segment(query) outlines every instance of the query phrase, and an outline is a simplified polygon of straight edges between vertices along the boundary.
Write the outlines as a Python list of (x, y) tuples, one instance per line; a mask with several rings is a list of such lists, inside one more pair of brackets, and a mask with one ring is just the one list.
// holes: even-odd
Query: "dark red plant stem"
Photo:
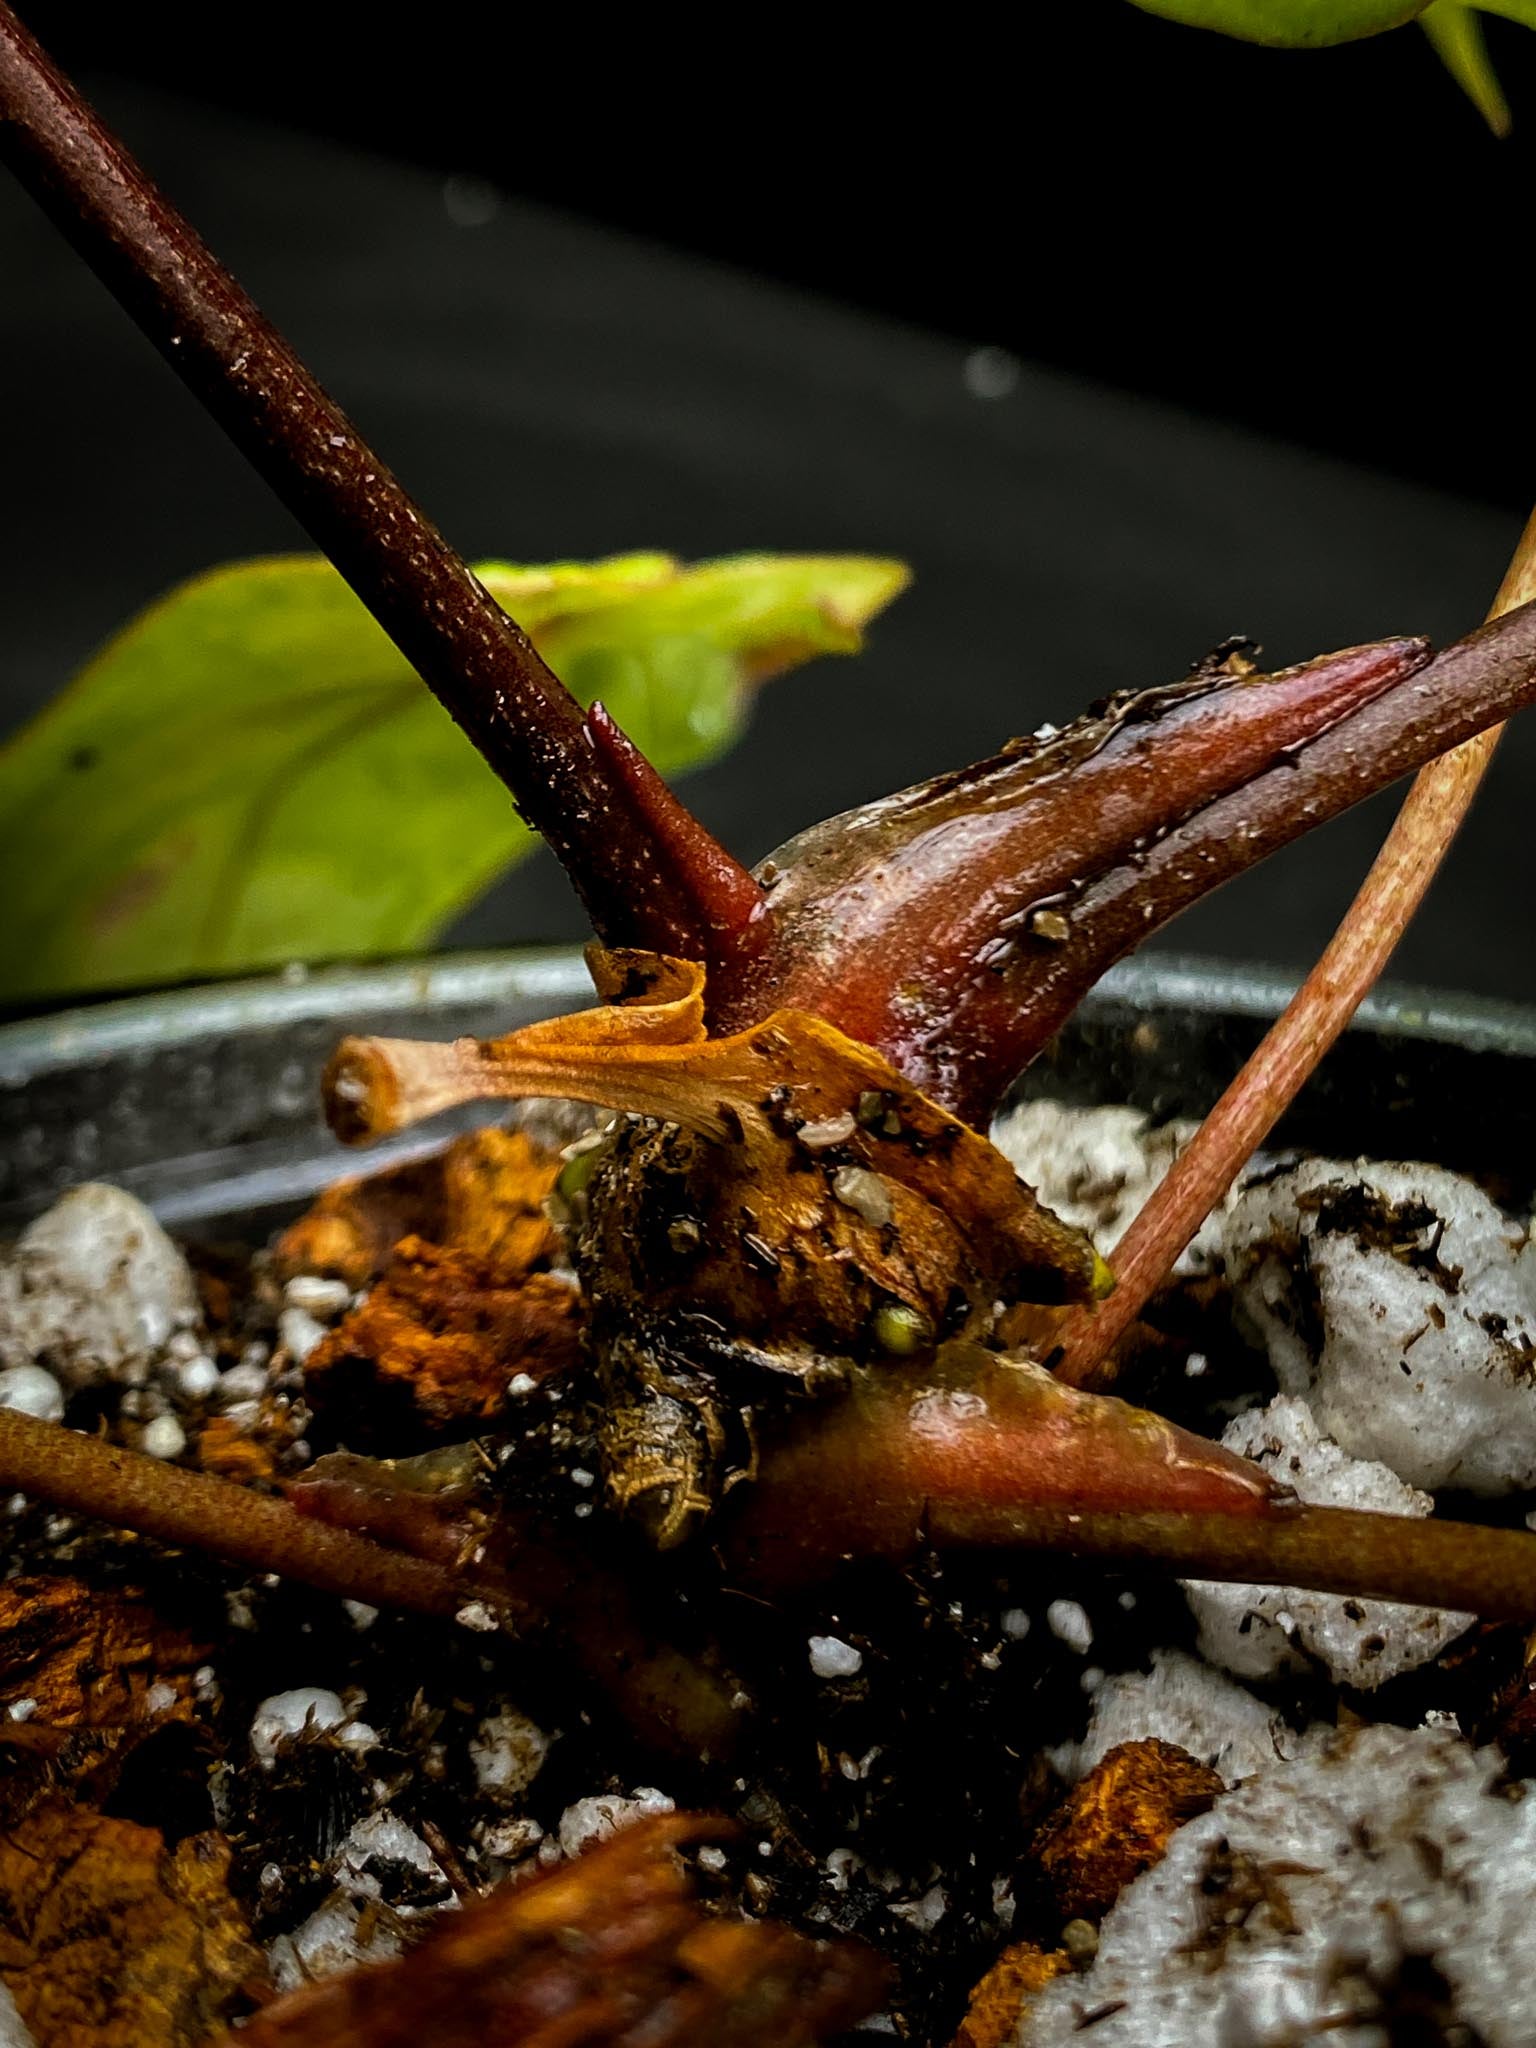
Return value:
[(1111, 866), (1134, 861), (1165, 832), (1423, 667), (1431, 652), (1423, 640), (1401, 639), (1343, 651), (1269, 677), (1219, 668), (1168, 687), (1117, 697), (1046, 740), (1015, 743), (996, 757), (811, 828), (772, 857), (773, 945), (725, 1007), (729, 1021), (738, 1022), (767, 999), (815, 1012), (882, 1052), (932, 1096), (977, 1121), (1043, 1041), (1034, 1016), (1037, 981), (1063, 971), (1081, 994), (1102, 969), (1096, 938), (1076, 911), (1084, 887)]
[(384, 1548), (366, 1537), (307, 1519), (286, 1502), (209, 1475), (188, 1471), (14, 1411), (0, 1410), (0, 1489), (19, 1490), (68, 1512), (88, 1516), (247, 1569), (278, 1572), (324, 1591), (378, 1605), (440, 1615), (452, 1614), (477, 1592), (437, 1563)]
[(929, 1550), (985, 1550), (1015, 1556), (1032, 1550), (1155, 1569), (1198, 1580), (1284, 1586), (1463, 1611), (1488, 1621), (1536, 1622), (1536, 1539), (1523, 1531), (1301, 1504), (1247, 1519), (1215, 1512), (1123, 1511), (1017, 1507), (1006, 1512), (960, 1501), (932, 1504), (927, 1522), (912, 1512), (879, 1525), (868, 1511), (835, 1521), (804, 1519), (805, 1502), (764, 1492), (753, 1497), (785, 1512), (749, 1522), (727, 1549), (727, 1561), (740, 1585), (766, 1596), (823, 1581), (845, 1560), (910, 1563)]
[[(601, 1687), (640, 1740), (690, 1762), (724, 1757), (741, 1734), (734, 1680), (643, 1629), (628, 1588), (600, 1563), (549, 1543), (539, 1532), (502, 1567), (463, 1565), (448, 1538), (435, 1553), (389, 1547), (350, 1525), (332, 1504), (331, 1520), (312, 1511), (327, 1505), (323, 1483), (299, 1484), (301, 1506), (210, 1475), (170, 1465), (56, 1424), (0, 1408), (0, 1487), (247, 1571), (276, 1573), (335, 1596), (444, 1618), (480, 1601), (520, 1634), (552, 1628), (562, 1652)], [(585, 1588), (586, 1599), (571, 1601), (572, 1586)], [(373, 1518), (387, 1532), (388, 1517)]]
[(1427, 668), (1424, 642), (1404, 639), (1330, 655), (1270, 678), (1220, 674), (1114, 701), (1061, 733), (812, 828), (771, 858), (772, 945), (726, 1004), (721, 1023), (740, 1023), (767, 1000), (816, 1012), (880, 1051), (935, 1099), (982, 1129), (1008, 1086), (1107, 967), (1171, 917), (1267, 854), (1536, 697), (1536, 616), (1521, 611), (1441, 655)]
[[(1409, 682), (1382, 695), (1277, 766), (1214, 802), (1132, 862), (1114, 868), (1085, 890), (1074, 912), (1101, 972), (1179, 911), (1316, 826), (1508, 717), (1536, 698), (1536, 604), (1500, 617), (1444, 651)], [(1031, 1010), (1043, 1035), (1053, 1033), (1077, 1005), (1083, 991), (1069, 957), (1040, 964), (1030, 988)]]
[(0, 0), (0, 158), (5, 161), (331, 560), (511, 792), (525, 819), (546, 838), (569, 873), (601, 937), (709, 958), (691, 908), (661, 871), (590, 741), (579, 705), (276, 331)]
[[(1121, 1405), (1100, 1397), (1104, 1414), (1083, 1410), (1087, 1431), (1103, 1433), (1102, 1457), (1078, 1460), (1090, 1481), (1075, 1500), (1049, 1470), (1052, 1442), (1041, 1440), (1031, 1399), (1013, 1416), (998, 1366), (977, 1382), (984, 1392), (952, 1401), (940, 1418), (904, 1373), (871, 1374), (854, 1396), (812, 1416), (762, 1461), (757, 1481), (728, 1515), (722, 1541), (727, 1571), (742, 1588), (768, 1597), (824, 1581), (848, 1560), (909, 1564), (929, 1550), (1053, 1551), (1157, 1568), (1201, 1579), (1285, 1585), (1465, 1610), (1490, 1620), (1536, 1622), (1536, 1536), (1528, 1532), (1305, 1505), (1235, 1492), (1225, 1506), (1197, 1470), (1181, 1506), (1154, 1506), (1155, 1471), (1137, 1472), (1134, 1439), (1106, 1417)], [(1102, 1464), (1130, 1456), (1122, 1481)]]
[[(738, 1745), (744, 1728), (743, 1695), (737, 1681), (700, 1647), (692, 1653), (670, 1637), (668, 1625), (628, 1569), (634, 1554), (592, 1530), (587, 1541), (573, 1541), (549, 1520), (521, 1507), (507, 1506), (489, 1529), (477, 1532), (434, 1496), (395, 1490), (386, 1481), (391, 1468), (344, 1457), (324, 1459), (289, 1484), (289, 1499), (304, 1518), (356, 1532), (454, 1569), (462, 1587), (460, 1602), (475, 1596), (512, 1615), (525, 1636), (537, 1632), (564, 1662), (578, 1669), (618, 1711), (626, 1727), (648, 1746), (696, 1764), (721, 1760)], [(475, 1556), (471, 1585), (458, 1561), (468, 1554)]]
[[(1494, 754), (1502, 728), (1494, 726), (1427, 765), (1420, 773), (1340, 926), (1290, 1002), (1224, 1094), (1117, 1247), (1118, 1287), (1103, 1317), (1073, 1314), (1063, 1326), (1058, 1370), (1073, 1385), (1107, 1384), (1115, 1375), (1115, 1347), (1210, 1212), (1354, 1016), (1361, 1000), (1382, 972), (1438, 871)], [(1536, 517), (1528, 520), (1488, 615), (1492, 621), (1536, 599)]]
[(679, 899), (688, 905), (698, 930), (707, 935), (716, 980), (729, 987), (763, 950), (772, 928), (764, 889), (750, 871), (734, 859), (693, 816), (600, 702), (594, 702), (587, 715), (587, 730), (611, 786), (622, 791), (632, 817), (636, 837), (645, 841)]

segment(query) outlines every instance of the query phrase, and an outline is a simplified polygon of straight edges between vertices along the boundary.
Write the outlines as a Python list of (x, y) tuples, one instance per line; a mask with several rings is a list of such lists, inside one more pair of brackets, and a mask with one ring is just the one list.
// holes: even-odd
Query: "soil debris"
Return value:
[[(373, 1982), (394, 1986), (418, 2036), (460, 2000), (452, 1932), (589, 1864), (693, 1802), (720, 1808), (732, 1833), (677, 1836), (696, 1875), (686, 1883), (668, 1846), (664, 1885), (698, 1888), (677, 1910), (718, 1933), (635, 1950), (675, 2002), (652, 2014), (659, 2042), (678, 2011), (710, 2013), (693, 2031), (762, 2048), (693, 1958), (752, 1952), (767, 1984), (821, 1984), (831, 1941), (862, 1940), (893, 1968), (866, 2029), (922, 2048), (1054, 2042), (1058, 1999), (1101, 2040), (1148, 2046), (1129, 2015), (1161, 2010), (1125, 1980), (1121, 1928), (1225, 1783), (1280, 1810), (1342, 1726), (1365, 1717), (1430, 1722), (1426, 1736), (1471, 1756), (1457, 1729), (1502, 1736), (1518, 1769), (1536, 1755), (1536, 1697), (1516, 1630), (1409, 1629), (1413, 1656), (1396, 1656), (1406, 1609), (1224, 1590), (1242, 1684), (1192, 1653), (1198, 1617), (1175, 1581), (1071, 1560), (911, 1549), (767, 1594), (706, 1539), (659, 1555), (605, 1509), (604, 1390), (581, 1349), (585, 1303), (543, 1205), (597, 1228), (581, 1178), (616, 1135), (556, 1154), (565, 1123), (523, 1130), (477, 1134), (432, 1160), (330, 1191), (271, 1251), (195, 1251), (202, 1306), (158, 1333), (127, 1373), (49, 1374), (68, 1426), (197, 1463), (461, 1574), (457, 1625), (346, 1603), (122, 1538), (16, 1498), (7, 1505), (13, 1578), (0, 1586), (0, 1821), (22, 1847), (68, 1792), (85, 1824), (148, 1829), (165, 1862), (189, 1840), (222, 1839), (257, 1961), (228, 1993), (221, 2020), (239, 2019), (263, 1968), (283, 2001), (240, 2031), (289, 2022), (381, 2048)], [(1428, 1171), (1322, 1163), (1272, 1168), (1215, 1220), (1198, 1265), (1164, 1294), (1129, 1370), (1186, 1429), (1258, 1453), (1287, 1485), (1344, 1484), (1360, 1506), (1412, 1497), (1397, 1475), (1332, 1441), (1323, 1420), (1359, 1228), (1366, 1279), (1432, 1292), (1422, 1320), (1447, 1351), (1434, 1399), (1464, 1415), (1491, 1400), (1478, 1361), (1506, 1357), (1518, 1294), (1536, 1277), (1520, 1226), (1496, 1211), (1469, 1256), (1478, 1191), (1425, 1187)], [(840, 1232), (885, 1232), (835, 1196), (836, 1175), (909, 1137), (885, 1096), (837, 1118), (764, 1110), (786, 1188)], [(744, 1501), (775, 1466), (773, 1391), (789, 1379), (787, 1414), (839, 1399), (850, 1362), (753, 1349), (734, 1334), (712, 1400), (738, 1437)], [(1073, 1112), (1053, 1111), (1058, 1167), (1092, 1229), (1107, 1230), (1172, 1155), (1175, 1141), (1128, 1114), (1072, 1137)], [(1201, 1920), (1203, 1969), (1226, 1969), (1237, 1923), (1288, 1909), (1303, 1936), (1333, 1909), (1246, 1838), (1200, 1866), (1222, 1904)], [(656, 1240), (619, 1247), (638, 1299), (664, 1277), (694, 1338), (710, 1234), (674, 1202)], [(987, 1353), (956, 1384), (882, 1336), (894, 1296), (872, 1313), (869, 1382), (968, 1407), (1004, 1367)], [(1431, 1983), (1411, 1956), (1382, 1966), (1380, 2009), (1466, 2016), (1461, 1976), (1440, 1956)], [(1349, 1325), (1386, 1347), (1375, 1403), (1423, 1400), (1397, 1353), (1391, 1304)], [(84, 2048), (71, 2014), (18, 1993), (41, 2048)], [(1215, 2048), (1232, 2010), (1184, 2002), (1177, 2048)], [(1423, 1755), (1410, 1743), (1379, 1758), (1379, 1803), (1393, 1810)], [(481, 2035), (513, 2011), (510, 1966), (491, 1942)], [(758, 1194), (750, 1232), (781, 1264), (760, 1274), (765, 1301), (781, 1282), (786, 1242)], [(762, 1463), (729, 1395), (765, 1404)], [(523, 1932), (543, 1983), (578, 1984)], [(818, 2039), (800, 2006), (768, 2039)], [(1531, 1399), (1495, 1362), (1496, 1400)], [(1486, 1326), (1498, 1289), (1514, 1292), (1503, 1326)]]
[(277, 1239), (272, 1257), (279, 1279), (316, 1275), (337, 1278), (355, 1292), (382, 1275), (399, 1240), (412, 1237), (450, 1246), (478, 1262), (499, 1285), (510, 1286), (525, 1275), (555, 1263), (560, 1250), (555, 1232), (543, 1210), (561, 1170), (560, 1157), (522, 1132), (493, 1126), (459, 1137), (434, 1156), (374, 1175), (338, 1181)]
[(1096, 1958), (1084, 1974), (1048, 1985), (1026, 2017), (1018, 2048), (1074, 2048), (1091, 2020), (1097, 2048), (1215, 2048), (1215, 2044), (1329, 2041), (1475, 2043), (1481, 2048), (1525, 2048), (1536, 2035), (1536, 2000), (1528, 1963), (1536, 1928), (1536, 1806), (1503, 1787), (1499, 1760), (1442, 1729), (1411, 1731), (1380, 1724), (1341, 1735), (1308, 1756), (1263, 1770), (1175, 1833), (1163, 1860), (1132, 1883), (1102, 1922)]
[(974, 1990), (966, 2013), (951, 2048), (1008, 2048), (1015, 2040), (1030, 2003), (1052, 1979), (1072, 1970), (1071, 1960), (1064, 1950), (1044, 1950), (1034, 1943), (1024, 1942), (1007, 1947)]
[(138, 1593), (90, 1587), (78, 1579), (22, 1574), (0, 1583), (0, 1826), (19, 1827), (35, 1807), (67, 1787), (88, 1800), (102, 1802), (115, 1791), (136, 1750), (165, 1750), (170, 1730), (181, 1729), (184, 1747), (196, 1745), (199, 1681), (210, 1646), (206, 1640), (166, 1621)]
[(473, 1432), (505, 1414), (512, 1381), (521, 1375), (536, 1385), (574, 1370), (581, 1349), (581, 1303), (569, 1280), (551, 1272), (535, 1272), (509, 1282), (499, 1277), (499, 1269), (474, 1252), (409, 1236), (397, 1246), (380, 1280), (334, 1331), (325, 1336), (304, 1362), (306, 1394), (322, 1426), (342, 1431), (352, 1444), (404, 1453), (455, 1428)]
[(441, 1918), (409, 1957), (350, 1971), (292, 1993), (256, 2016), (238, 2035), (247, 2048), (410, 2048), (426, 2037), (438, 2048), (481, 2048), (486, 2040), (507, 2039), (542, 2048), (579, 2040), (593, 2045), (643, 2040), (659, 2048), (705, 2039), (719, 2048), (802, 2048), (842, 2031), (874, 2009), (884, 1987), (884, 1970), (872, 1953), (845, 1942), (818, 1942), (769, 1924), (703, 1912), (677, 1850), (720, 1833), (718, 1826), (688, 1815), (654, 1815), (609, 1835), (571, 1861), (531, 1875)]
[(1063, 1922), (1100, 1918), (1113, 1904), (1125, 1886), (1162, 1857), (1177, 1826), (1208, 1809), (1226, 1786), (1217, 1771), (1176, 1746), (1153, 1737), (1116, 1746), (1078, 1783), (1036, 1836), (1032, 1851)]
[(0, 1978), (40, 2048), (199, 2048), (265, 1978), (263, 1963), (228, 1887), (230, 1848), (216, 1833), (191, 1835), (170, 1846), (159, 1831), (71, 1805), (52, 1803), (28, 1816), (24, 1839), (0, 1833)]

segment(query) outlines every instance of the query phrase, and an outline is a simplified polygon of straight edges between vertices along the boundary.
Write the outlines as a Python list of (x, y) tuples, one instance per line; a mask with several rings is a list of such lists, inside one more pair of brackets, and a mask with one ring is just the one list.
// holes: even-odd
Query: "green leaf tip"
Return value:
[[(328, 563), (297, 554), (223, 565), (179, 585), (123, 628), (38, 717), (0, 750), (0, 859), (9, 882), (0, 914), (0, 1000), (56, 997), (240, 972), (305, 959), (384, 956), (421, 949), (497, 875), (537, 844), (502, 787)], [(756, 682), (819, 654), (854, 652), (866, 625), (908, 582), (905, 566), (876, 558), (760, 555), (684, 566), (664, 553), (529, 568), (493, 561), (475, 571), (584, 703), (598, 696), (660, 771), (671, 774), (712, 757), (740, 736)]]
[(1418, 19), (1440, 59), (1494, 134), (1502, 139), (1511, 129), (1510, 111), (1487, 50), (1482, 26), (1475, 9), (1456, 0), (1436, 0)]
[(1446, 67), (1497, 137), (1505, 137), (1512, 127), (1509, 109), (1487, 51), (1479, 14), (1496, 14), (1529, 28), (1536, 28), (1536, 0), (1131, 0), (1141, 10), (1169, 20), (1267, 46), (1290, 49), (1322, 48), (1373, 36), (1418, 20)]

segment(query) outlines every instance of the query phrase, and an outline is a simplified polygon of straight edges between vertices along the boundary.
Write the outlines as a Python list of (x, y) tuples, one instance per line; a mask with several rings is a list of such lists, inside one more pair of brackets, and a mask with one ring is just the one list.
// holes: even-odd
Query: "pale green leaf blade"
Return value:
[(1488, 54), (1482, 27), (1473, 9), (1457, 0), (1435, 0), (1419, 21), (1445, 66), (1497, 136), (1508, 135), (1511, 124), (1509, 108)]
[(1325, 47), (1374, 35), (1403, 25), (1421, 13), (1430, 0), (1132, 0), (1145, 11), (1192, 26), (1214, 30), (1233, 37), (1275, 47), (1296, 48)]
[[(227, 973), (304, 958), (379, 956), (421, 948), (532, 840), (501, 786), (327, 563), (300, 555), (229, 565), (182, 585), (131, 623), (26, 730), (0, 751), (0, 997), (42, 997)], [(528, 569), (490, 563), (479, 572), (586, 701), (600, 688), (616, 718), (666, 773), (705, 759), (739, 734), (755, 679), (790, 662), (856, 646), (862, 626), (907, 580), (901, 565), (848, 558), (758, 558), (682, 569), (664, 554)]]

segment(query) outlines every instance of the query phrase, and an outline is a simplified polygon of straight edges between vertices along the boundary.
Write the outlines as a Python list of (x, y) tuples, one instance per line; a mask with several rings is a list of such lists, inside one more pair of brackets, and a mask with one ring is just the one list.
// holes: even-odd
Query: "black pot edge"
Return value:
[[(20, 1086), (42, 1075), (138, 1050), (178, 1046), (249, 1030), (306, 1022), (346, 1026), (350, 1019), (398, 1010), (535, 1004), (548, 1013), (596, 1001), (579, 948), (531, 947), (307, 970), (127, 998), (64, 1010), (0, 1027), (0, 1086)], [(1123, 1011), (1174, 1011), (1267, 1021), (1282, 1010), (1299, 985), (1296, 977), (1278, 969), (1171, 952), (1135, 957), (1110, 969), (1077, 1013), (1082, 1021)], [(1354, 1028), (1385, 1036), (1452, 1045), (1470, 1051), (1536, 1058), (1536, 1007), (1390, 982), (1379, 985), (1361, 1005)]]

